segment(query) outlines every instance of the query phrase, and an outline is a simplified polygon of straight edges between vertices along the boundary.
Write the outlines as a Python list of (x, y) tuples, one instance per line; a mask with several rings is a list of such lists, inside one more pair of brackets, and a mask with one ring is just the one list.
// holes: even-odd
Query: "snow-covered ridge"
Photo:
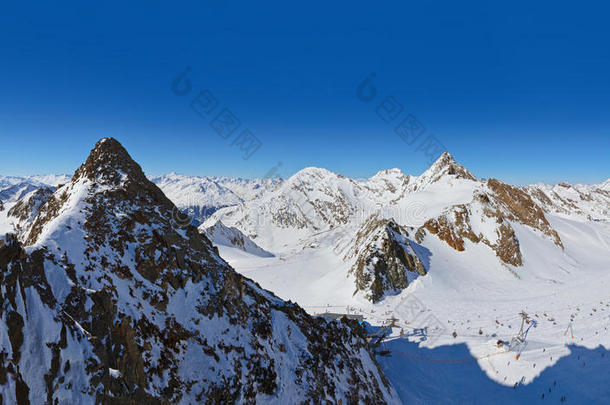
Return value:
[(610, 179), (605, 182), (600, 184), (587, 185), (579, 184), (572, 185), (564, 182), (554, 185), (537, 184), (525, 187), (524, 188), (546, 211), (566, 217), (579, 220), (598, 221), (610, 221)]
[(174, 223), (175, 205), (153, 184), (117, 141), (108, 137), (99, 142), (68, 184), (57, 189), (44, 202), (20, 242), (13, 234), (0, 238), (0, 282), (2, 290), (0, 393), (5, 403), (105, 403), (174, 403), (229, 402), (398, 403), (396, 394), (383, 375), (366, 345), (364, 331), (354, 322), (331, 322), (310, 316), (293, 303), (283, 301), (236, 272), (218, 256), (216, 248), (194, 226)]

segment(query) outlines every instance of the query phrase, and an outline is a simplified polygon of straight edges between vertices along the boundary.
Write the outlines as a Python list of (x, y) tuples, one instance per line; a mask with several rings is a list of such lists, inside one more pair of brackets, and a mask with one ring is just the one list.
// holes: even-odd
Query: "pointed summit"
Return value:
[(445, 177), (450, 176), (460, 179), (463, 179), (476, 181), (477, 179), (470, 171), (455, 161), (453, 157), (449, 152), (445, 151), (439, 157), (423, 174), (418, 177), (418, 182), (420, 183), (420, 187), (434, 183)]
[(139, 164), (134, 161), (124, 147), (116, 139), (108, 137), (100, 139), (90, 153), (86, 161), (75, 173), (73, 177), (73, 182), (83, 178), (104, 183), (115, 183), (127, 177), (139, 183), (147, 182), (146, 178)]
[[(104, 138), (97, 142), (85, 162), (76, 171), (70, 182), (55, 191), (41, 208), (39, 213), (29, 228), (24, 234), (24, 241), (27, 246), (40, 242), (58, 232), (62, 232), (66, 221), (71, 219), (76, 209), (81, 215), (85, 215), (84, 223), (100, 222), (98, 227), (94, 227), (88, 232), (93, 233), (101, 232), (99, 238), (105, 238), (104, 232), (108, 233), (110, 224), (121, 221), (131, 214), (136, 215), (141, 221), (144, 212), (151, 214), (146, 222), (153, 218), (167, 226), (174, 221), (181, 221), (180, 212), (155, 184), (148, 180), (141, 168), (118, 141), (112, 138)], [(121, 229), (126, 224), (114, 224), (115, 229)], [(73, 229), (73, 225), (68, 225), (68, 229)]]
[[(38, 402), (54, 403), (66, 395), (62, 384), (70, 387), (71, 403), (214, 403), (220, 400), (253, 403), (262, 398), (280, 403), (299, 402), (341, 402), (353, 397), (353, 402), (398, 403), (397, 395), (381, 373), (368, 349), (363, 329), (347, 322), (328, 322), (310, 317), (298, 305), (283, 301), (234, 271), (220, 256), (210, 241), (178, 213), (176, 208), (155, 185), (146, 179), (141, 169), (115, 139), (100, 140), (72, 180), (48, 197), (24, 237), (25, 247), (9, 236), (0, 238), (0, 276), (4, 300), (0, 329), (12, 336), (26, 336), (25, 343), (11, 338), (11, 351), (0, 356), (0, 386), (3, 397), (16, 386), (4, 383), (18, 380), (17, 394)], [(319, 379), (324, 377), (325, 389), (320, 391)], [(69, 367), (57, 367), (67, 358)], [(11, 396), (7, 402), (17, 403)]]

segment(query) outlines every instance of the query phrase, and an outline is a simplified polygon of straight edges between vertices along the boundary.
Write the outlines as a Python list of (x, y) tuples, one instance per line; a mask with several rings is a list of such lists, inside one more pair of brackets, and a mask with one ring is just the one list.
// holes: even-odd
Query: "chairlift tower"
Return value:
[(518, 360), (522, 352), (527, 346), (526, 337), (525, 325), (530, 323), (530, 319), (528, 314), (523, 311), (519, 314), (522, 319), (521, 327), (519, 332), (516, 336), (512, 338), (509, 349), (517, 353), (516, 358)]
[(565, 331), (563, 335), (566, 336), (567, 336), (568, 330), (570, 333), (570, 335), (573, 340), (574, 338), (573, 323), (573, 319), (570, 319), (568, 326)]

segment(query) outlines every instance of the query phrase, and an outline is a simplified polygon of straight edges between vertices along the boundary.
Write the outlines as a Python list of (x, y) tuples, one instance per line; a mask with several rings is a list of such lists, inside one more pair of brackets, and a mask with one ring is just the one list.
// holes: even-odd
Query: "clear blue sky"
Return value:
[[(318, 166), (356, 177), (368, 177), (380, 169), (396, 167), (416, 175), (428, 166), (426, 155), (402, 141), (374, 110), (386, 96), (393, 96), (405, 107), (401, 117), (411, 112), (458, 160), (481, 177), (497, 177), (513, 183), (548, 182), (599, 182), (610, 177), (610, 9), (601, 2), (394, 2), (207, 2), (127, 2), (4, 2), (0, 14), (0, 174), (70, 173), (82, 162), (98, 137), (113, 136), (120, 140), (150, 175), (173, 171), (196, 175), (262, 176), (280, 160), (282, 176), (307, 166)], [(249, 160), (243, 160), (239, 149), (213, 131), (208, 122), (226, 106), (242, 121), (238, 132), (248, 127), (263, 145)], [(209, 119), (200, 118), (188, 105), (202, 89), (209, 89), (220, 103)], [(356, 97), (356, 86), (373, 71), (377, 97), (367, 104)], [(191, 94), (179, 96), (171, 92), (172, 79), (190, 65)]]

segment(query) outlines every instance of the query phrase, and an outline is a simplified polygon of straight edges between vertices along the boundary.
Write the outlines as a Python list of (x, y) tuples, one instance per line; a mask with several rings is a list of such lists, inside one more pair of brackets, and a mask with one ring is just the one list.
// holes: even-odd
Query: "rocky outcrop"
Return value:
[(5, 402), (32, 403), (201, 403), (312, 402), (374, 403), (395, 402), (397, 397), (367, 349), (363, 332), (357, 325), (312, 318), (295, 304), (284, 302), (237, 273), (219, 257), (216, 248), (193, 226), (173, 223), (175, 207), (158, 188), (145, 177), (141, 169), (117, 141), (109, 138), (99, 141), (84, 164), (76, 172), (71, 181), (49, 197), (19, 242), (12, 236), (0, 240), (0, 274), (2, 278), (2, 328), (7, 331), (12, 346), (0, 352), (0, 392)]
[(551, 238), (555, 244), (563, 249), (563, 245), (559, 236), (555, 230), (550, 225), (544, 214), (543, 209), (535, 203), (531, 197), (521, 189), (515, 186), (511, 186), (495, 179), (489, 179), (487, 185), (495, 196), (495, 200), (497, 204), (496, 210), (510, 220), (516, 221), (540, 231)]
[(446, 210), (441, 216), (427, 220), (417, 234), (420, 243), (427, 232), (435, 235), (457, 251), (465, 251), (465, 240), (475, 243), (483, 243), (493, 249), (500, 260), (505, 263), (514, 266), (520, 266), (524, 263), (518, 240), (511, 222), (521, 224), (541, 232), (563, 250), (563, 245), (558, 234), (549, 224), (541, 207), (536, 204), (529, 195), (519, 188), (507, 185), (495, 179), (490, 179), (487, 183), (487, 189), (475, 192), (473, 200), (467, 204), (456, 205)]
[(350, 249), (343, 259), (354, 263), (348, 272), (354, 276), (356, 287), (355, 293), (362, 292), (366, 298), (372, 302), (378, 302), (387, 295), (399, 292), (407, 287), (410, 281), (427, 274), (427, 251), (408, 238), (408, 230), (399, 226), (393, 219), (379, 219), (375, 214), (366, 221), (350, 244)]
[(54, 193), (54, 188), (44, 186), (27, 195), (16, 203), (8, 212), (7, 215), (16, 219), (21, 223), (34, 221), (32, 220), (37, 216), (39, 207)]
[[(427, 232), (435, 235), (457, 251), (465, 251), (465, 240), (475, 243), (481, 242), (493, 249), (499, 259), (508, 264), (515, 266), (521, 266), (523, 262), (518, 240), (511, 225), (499, 211), (493, 210), (491, 201), (487, 194), (478, 194), (472, 203), (452, 207), (439, 217), (428, 220), (420, 229), (417, 234), (417, 239), (421, 242)], [(475, 218), (479, 229), (472, 229)]]

